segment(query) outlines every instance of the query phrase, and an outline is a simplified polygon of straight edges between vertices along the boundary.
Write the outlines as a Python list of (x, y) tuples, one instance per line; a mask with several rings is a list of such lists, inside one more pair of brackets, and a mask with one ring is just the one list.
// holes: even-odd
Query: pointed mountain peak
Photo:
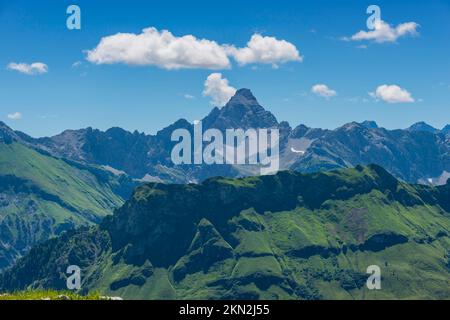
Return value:
[(262, 107), (249, 89), (240, 89), (235, 94), (223, 108), (214, 108), (207, 117), (203, 119), (204, 128), (215, 128), (221, 130), (231, 128), (241, 128), (245, 129), (252, 128), (271, 128), (278, 127), (278, 122), (273, 114), (266, 110)]
[(368, 120), (364, 121), (360, 124), (369, 129), (374, 129), (379, 128), (378, 124), (374, 121), (371, 121)]
[(259, 105), (259, 104), (257, 100), (254, 96), (250, 89), (243, 88), (236, 91), (235, 95), (231, 98), (227, 105), (229, 104), (250, 105)]
[(425, 131), (427, 132), (436, 133), (438, 130), (430, 125), (422, 121), (414, 124), (407, 129), (410, 131)]
[(14, 142), (12, 141), (17, 140), (17, 136), (15, 132), (8, 126), (3, 122), (0, 121), (0, 142), (4, 142), (8, 144)]
[(170, 137), (173, 131), (177, 129), (185, 129), (190, 130), (192, 126), (192, 124), (185, 119), (184, 118), (177, 120), (177, 121), (170, 125), (157, 132), (157, 136), (161, 137), (165, 137), (170, 139)]
[(4, 122), (0, 121), (0, 130), (11, 130), (9, 126), (7, 126)]
[(223, 240), (222, 237), (216, 229), (209, 220), (203, 218), (197, 226), (197, 232), (188, 251), (192, 251), (200, 248), (206, 244), (211, 241), (219, 241)]
[(173, 274), (175, 281), (179, 281), (189, 274), (193, 274), (201, 270), (205, 272), (213, 265), (216, 263), (233, 257), (233, 249), (224, 239), (212, 224), (211, 222), (204, 218), (203, 218), (197, 226), (197, 231), (186, 255), (181, 258), (176, 264), (173, 269)]

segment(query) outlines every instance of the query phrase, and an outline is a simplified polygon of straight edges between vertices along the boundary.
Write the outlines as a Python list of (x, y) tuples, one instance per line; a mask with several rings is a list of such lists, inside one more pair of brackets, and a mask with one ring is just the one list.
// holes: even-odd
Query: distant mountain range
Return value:
[[(445, 182), (450, 176), (450, 125), (440, 130), (420, 122), (404, 130), (387, 130), (370, 121), (349, 123), (334, 130), (316, 129), (301, 125), (293, 128), (264, 109), (248, 89), (240, 89), (223, 108), (214, 108), (202, 121), (204, 130), (276, 128), (280, 133), (280, 164), (283, 171), (274, 176), (260, 176), (256, 166), (230, 165), (174, 165), (170, 154), (176, 142), (171, 141), (171, 133), (177, 129), (194, 130), (194, 125), (182, 118), (153, 136), (114, 127), (104, 132), (94, 129), (68, 130), (54, 137), (36, 138), (12, 129), (0, 122), (0, 271), (15, 265), (0, 276), (0, 290), (18, 290), (37, 287), (64, 289), (67, 264), (76, 264), (83, 268), (85, 290), (97, 290), (108, 294), (134, 298), (337, 298), (448, 297), (449, 262), (449, 184)], [(368, 263), (382, 264), (387, 271), (385, 289), (377, 293), (364, 290), (365, 268)], [(397, 281), (417, 281), (407, 289)]]
[[(65, 289), (67, 265), (78, 265), (82, 270), (82, 292), (91, 291), (131, 299), (440, 299), (450, 298), (450, 183), (437, 187), (407, 184), (399, 181), (376, 164), (371, 166), (310, 174), (285, 171), (272, 176), (249, 177), (241, 179), (211, 178), (200, 184), (185, 185), (150, 183), (137, 188), (130, 200), (98, 226), (71, 231), (35, 247), (11, 269), (0, 275), (0, 292), (39, 288)], [(366, 287), (367, 267), (375, 264), (381, 269), (382, 290), (370, 290)]]
[[(334, 130), (328, 130), (309, 128), (303, 125), (293, 128), (286, 122), (278, 122), (274, 115), (262, 107), (249, 89), (240, 89), (223, 108), (214, 108), (202, 121), (204, 130), (214, 128), (223, 131), (227, 129), (278, 128), (280, 132), (281, 169), (290, 169), (302, 172), (313, 172), (375, 163), (385, 168), (398, 178), (408, 182), (416, 183), (445, 184), (446, 178), (450, 177), (450, 124), (440, 131), (422, 122), (416, 124), (405, 130), (388, 130), (381, 128), (372, 120), (361, 123), (352, 122)], [(36, 139), (20, 132), (8, 131), (11, 138), (36, 149), (43, 150), (54, 156), (82, 163), (99, 165), (116, 174), (125, 173), (136, 180), (177, 183), (198, 182), (213, 176), (237, 177), (256, 174), (255, 169), (248, 166), (214, 165), (185, 165), (177, 166), (172, 163), (170, 155), (175, 142), (171, 142), (171, 134), (176, 129), (183, 128), (192, 132), (194, 126), (182, 118), (154, 135), (146, 135), (136, 131), (132, 133), (119, 128), (112, 128), (104, 132), (90, 128), (78, 130), (69, 130), (53, 137)]]
[[(237, 177), (259, 174), (257, 168), (250, 166), (216, 165), (174, 165), (170, 157), (175, 142), (170, 141), (173, 130), (183, 128), (193, 132), (193, 125), (182, 118), (154, 135), (126, 131), (120, 128), (112, 128), (104, 132), (90, 128), (78, 130), (68, 130), (56, 136), (44, 138), (34, 138), (0, 123), (0, 204), (2, 209), (0, 215), (0, 269), (10, 265), (33, 245), (61, 232), (78, 226), (97, 222), (126, 200), (134, 186), (150, 181), (157, 182), (182, 183), (199, 182), (214, 176)], [(300, 125), (292, 129), (287, 122), (278, 122), (274, 115), (264, 109), (248, 89), (240, 89), (223, 108), (214, 108), (202, 121), (204, 129), (214, 128), (223, 131), (227, 129), (276, 128), (280, 130), (280, 157), (281, 169), (288, 169), (304, 172), (314, 172), (374, 163), (382, 166), (399, 179), (413, 183), (444, 184), (450, 176), (450, 146), (449, 125), (440, 131), (424, 123), (418, 123), (405, 130), (388, 130), (381, 128), (372, 120), (361, 123), (352, 122), (334, 130), (315, 129)]]

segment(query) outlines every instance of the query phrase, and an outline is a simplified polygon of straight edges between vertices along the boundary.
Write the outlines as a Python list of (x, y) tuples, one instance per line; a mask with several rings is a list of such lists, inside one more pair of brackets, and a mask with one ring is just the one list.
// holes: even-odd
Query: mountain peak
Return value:
[(5, 122), (0, 121), (0, 130), (11, 130), (9, 126), (4, 123)]
[(367, 120), (363, 122), (360, 124), (369, 129), (374, 129), (379, 128), (378, 124), (374, 121), (371, 121)]
[(259, 105), (258, 101), (257, 100), (254, 96), (250, 89), (243, 88), (238, 90), (237, 90), (235, 94), (230, 100), (227, 104), (226, 106), (231, 105)]
[(345, 124), (340, 127), (336, 128), (335, 131), (350, 131), (358, 129), (359, 130), (363, 129), (367, 129), (367, 128), (364, 124), (354, 121)]
[(162, 137), (170, 137), (173, 131), (180, 128), (189, 130), (192, 126), (192, 124), (187, 121), (187, 120), (183, 118), (178, 120), (177, 121), (170, 125), (157, 132), (157, 136)]
[(436, 133), (438, 130), (430, 125), (422, 121), (414, 124), (407, 129), (410, 131), (423, 131), (427, 132)]
[(220, 109), (218, 108), (213, 109), (208, 116), (203, 119), (203, 124), (205, 128), (216, 128), (220, 130), (231, 128), (242, 128), (246, 129), (251, 128), (271, 128), (278, 127), (278, 122), (273, 114), (263, 108), (258, 102), (250, 90), (245, 88), (237, 91), (235, 94), (224, 107)]
[(14, 131), (8, 126), (3, 122), (0, 121), (0, 142), (4, 142), (8, 144), (12, 142), (16, 139), (16, 135)]

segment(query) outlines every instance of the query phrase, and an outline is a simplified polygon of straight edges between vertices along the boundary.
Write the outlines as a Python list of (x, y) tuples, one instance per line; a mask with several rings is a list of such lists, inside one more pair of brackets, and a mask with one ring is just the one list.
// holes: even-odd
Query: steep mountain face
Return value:
[(267, 111), (261, 106), (253, 95), (249, 89), (239, 89), (236, 93), (224, 107), (220, 109), (216, 107), (202, 121), (204, 127), (208, 129), (211, 128), (215, 128), (223, 131), (227, 129), (232, 129), (236, 128), (247, 129), (252, 128), (256, 129), (261, 128), (278, 128), (278, 122), (274, 115)]
[(3, 143), (10, 144), (14, 141), (16, 141), (20, 140), (19, 135), (4, 123), (0, 121), (0, 143)]
[(33, 246), (65, 231), (76, 227), (100, 222), (102, 218), (124, 203), (124, 199), (128, 198), (136, 184), (125, 175), (117, 176), (100, 168), (81, 164), (55, 158), (44, 152), (36, 150), (21, 142), (21, 137), (9, 129), (4, 127), (0, 131), (0, 270), (9, 266)]
[(152, 143), (151, 137), (141, 134), (137, 132), (131, 133), (120, 128), (111, 128), (104, 132), (90, 128), (78, 130), (69, 130), (50, 138), (32, 139), (27, 141), (39, 148), (45, 150), (58, 157), (64, 158), (83, 163), (91, 163), (99, 165), (107, 165), (135, 176), (143, 177), (147, 171), (146, 164), (148, 160), (147, 152), (150, 150)]
[[(365, 121), (361, 124), (350, 123), (334, 130), (311, 129), (303, 125), (293, 128), (286, 122), (280, 122), (268, 111), (263, 108), (249, 89), (240, 89), (223, 108), (215, 108), (202, 120), (203, 130), (214, 128), (223, 132), (227, 129), (276, 128), (280, 130), (280, 168), (309, 172), (313, 172), (376, 163), (386, 168), (399, 179), (415, 183), (445, 183), (445, 178), (450, 170), (450, 140), (447, 127), (440, 131), (422, 122), (416, 124), (405, 130), (388, 130), (381, 128), (373, 121)], [(171, 151), (177, 142), (170, 141), (173, 130), (184, 128), (193, 133), (193, 125), (182, 118), (153, 136), (136, 132), (132, 133), (119, 128), (112, 128), (104, 132), (90, 128), (79, 130), (70, 130), (49, 138), (34, 139), (22, 133), (9, 130), (8, 134), (35, 148), (46, 151), (55, 156), (83, 163), (107, 166), (115, 170), (122, 171), (134, 178), (146, 181), (176, 183), (198, 182), (213, 176), (238, 177), (259, 174), (259, 168), (250, 166), (214, 165), (174, 165), (171, 159)]]
[[(450, 184), (438, 187), (411, 185), (398, 181), (381, 167), (372, 166), (304, 175), (296, 172), (280, 172), (276, 175), (238, 179), (212, 178), (200, 184), (181, 185), (149, 184), (137, 188), (130, 200), (99, 226), (67, 232), (34, 248), (11, 269), (0, 275), (0, 292), (29, 288), (65, 288), (67, 266), (75, 264), (82, 268), (82, 288), (84, 292), (93, 290), (126, 298), (155, 299), (342, 299), (445, 298), (450, 298)], [(368, 290), (366, 268), (378, 264), (382, 273), (382, 290)]]
[(442, 133), (446, 135), (450, 134), (450, 125), (446, 125), (441, 131)]

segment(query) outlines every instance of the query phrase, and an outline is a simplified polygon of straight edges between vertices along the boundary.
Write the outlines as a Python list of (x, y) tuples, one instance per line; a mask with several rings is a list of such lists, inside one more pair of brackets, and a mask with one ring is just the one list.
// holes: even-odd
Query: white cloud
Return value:
[(223, 78), (221, 73), (211, 73), (207, 78), (204, 84), (204, 88), (203, 95), (211, 98), (211, 104), (217, 106), (221, 107), (225, 105), (236, 92), (236, 90), (234, 87), (230, 86), (227, 79)]
[(22, 119), (22, 114), (19, 112), (14, 112), (16, 113), (9, 114), (8, 113), (7, 118), (13, 120), (18, 120)]
[(330, 98), (336, 96), (337, 94), (338, 93), (334, 90), (330, 89), (327, 85), (323, 84), (316, 84), (311, 88), (311, 92), (315, 94), (326, 98)]
[(379, 43), (388, 42), (395, 42), (398, 38), (409, 35), (413, 36), (418, 35), (417, 29), (420, 25), (414, 22), (409, 22), (400, 24), (395, 27), (390, 26), (389, 24), (381, 20), (374, 23), (374, 30), (368, 31), (360, 31), (353, 35), (349, 38), (345, 36), (344, 40), (361, 41), (365, 40), (372, 41)]
[(39, 62), (35, 62), (31, 64), (23, 63), (16, 63), (12, 62), (7, 65), (7, 69), (10, 70), (16, 71), (24, 74), (31, 75), (43, 74), (48, 72), (48, 67), (46, 64)]
[(77, 68), (82, 66), (83, 64), (83, 62), (81, 61), (77, 61), (72, 64), (72, 68)]
[(228, 53), (241, 65), (258, 63), (267, 64), (271, 64), (275, 66), (279, 63), (283, 63), (291, 61), (302, 61), (303, 58), (295, 46), (291, 43), (284, 40), (279, 40), (274, 37), (264, 36), (255, 33), (247, 44), (247, 47), (243, 48), (228, 47)]
[(215, 41), (206, 39), (197, 39), (194, 35), (175, 36), (167, 30), (160, 31), (153, 27), (144, 29), (140, 34), (126, 33), (118, 33), (114, 35), (103, 37), (95, 48), (87, 51), (87, 60), (96, 64), (110, 64), (121, 63), (140, 66), (157, 66), (169, 70), (174, 69), (193, 68), (218, 70), (219, 69), (227, 69), (231, 67), (230, 57), (235, 59), (241, 65), (256, 63), (271, 64), (275, 66), (279, 63), (284, 63), (290, 61), (302, 61), (300, 54), (294, 45), (284, 40), (279, 40), (273, 37), (266, 37), (255, 33), (244, 48), (238, 48), (232, 45), (220, 44)]
[(230, 62), (225, 52), (224, 48), (215, 42), (205, 39), (198, 39), (191, 35), (176, 37), (170, 32), (166, 30), (159, 31), (154, 27), (143, 29), (141, 34), (125, 33), (120, 33), (102, 38), (99, 44), (92, 50), (87, 51), (87, 60), (96, 64), (108, 64), (121, 63), (141, 66), (152, 65), (167, 69), (197, 68), (212, 69), (224, 69), (230, 67)]
[(416, 101), (407, 90), (403, 89), (397, 85), (382, 85), (378, 86), (375, 92), (369, 93), (372, 97), (383, 100), (388, 103), (411, 103)]
[(195, 99), (195, 96), (194, 96), (190, 94), (184, 94), (184, 98), (187, 99), (192, 100), (190, 99)]

